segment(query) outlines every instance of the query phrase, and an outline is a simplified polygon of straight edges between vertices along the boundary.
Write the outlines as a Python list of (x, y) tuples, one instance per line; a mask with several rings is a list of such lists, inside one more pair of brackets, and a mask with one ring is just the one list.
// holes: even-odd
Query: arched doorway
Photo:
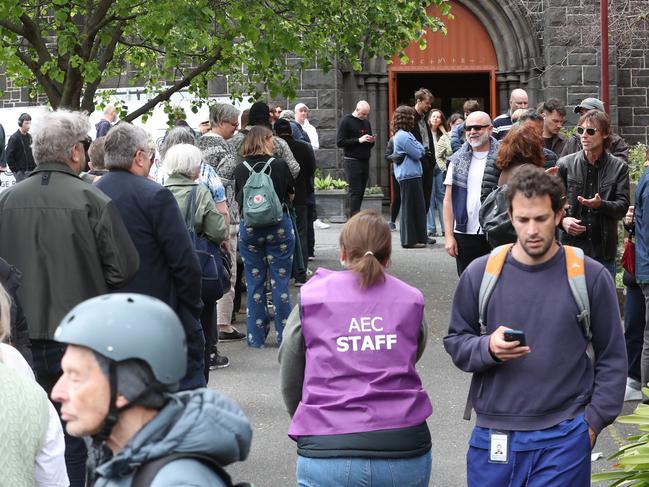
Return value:
[[(498, 68), (497, 55), (489, 34), (483, 25), (473, 13), (463, 5), (455, 1), (451, 1), (453, 20), (444, 19), (448, 31), (447, 35), (427, 33), (427, 49), (421, 50), (415, 42), (403, 51), (409, 57), (406, 63), (396, 54), (392, 59), (392, 64), (388, 65), (390, 112), (400, 104), (414, 105), (413, 93), (420, 87), (428, 88), (435, 96), (434, 106), (440, 108), (447, 116), (454, 112), (461, 112), (465, 99), (477, 99), (483, 109), (494, 116), (498, 113), (496, 80)], [(437, 15), (437, 8), (430, 6), (429, 15)]]

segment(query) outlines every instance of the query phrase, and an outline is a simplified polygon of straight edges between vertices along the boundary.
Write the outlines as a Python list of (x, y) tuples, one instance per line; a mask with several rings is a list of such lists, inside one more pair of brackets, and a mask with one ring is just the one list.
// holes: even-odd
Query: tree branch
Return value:
[(61, 96), (60, 89), (50, 78), (40, 72), (38, 63), (31, 58), (27, 53), (21, 51), (20, 48), (16, 48), (16, 55), (20, 60), (34, 75), (38, 82), (42, 85), (49, 100), (53, 107), (58, 105)]
[(12, 23), (5, 20), (0, 20), (0, 27), (3, 27), (13, 33), (19, 36), (25, 36), (24, 30), (18, 25)]
[[(123, 30), (121, 26), (116, 26), (112, 35), (111, 40), (99, 57), (98, 68), (99, 72), (103, 73), (107, 66), (113, 58), (116, 47)], [(104, 78), (100, 75), (95, 81), (88, 83), (84, 92), (81, 108), (90, 113), (94, 112), (94, 98), (96, 91)]]
[(209, 70), (221, 57), (221, 48), (218, 48), (216, 52), (204, 62), (195, 68), (191, 70), (189, 74), (155, 97), (133, 112), (124, 117), (124, 121), (129, 122), (133, 121), (153, 108), (159, 103), (167, 100), (176, 92), (185, 87), (190, 85), (191, 81), (199, 75)]

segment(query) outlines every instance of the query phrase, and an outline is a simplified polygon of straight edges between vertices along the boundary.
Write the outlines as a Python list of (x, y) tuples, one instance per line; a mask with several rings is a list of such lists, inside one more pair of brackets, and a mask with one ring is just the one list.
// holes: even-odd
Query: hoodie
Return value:
[[(238, 405), (215, 390), (207, 389), (199, 389), (173, 394), (167, 403), (152, 420), (148, 423), (112, 458), (95, 469), (96, 482), (93, 487), (124, 487), (131, 486), (136, 470), (142, 464), (175, 453), (193, 453), (212, 458), (223, 467), (235, 462), (245, 460), (249, 452), (252, 434), (250, 423)], [(161, 469), (150, 487), (168, 487), (182, 485), (218, 487), (226, 486), (214, 471), (197, 459), (184, 458), (173, 461)]]

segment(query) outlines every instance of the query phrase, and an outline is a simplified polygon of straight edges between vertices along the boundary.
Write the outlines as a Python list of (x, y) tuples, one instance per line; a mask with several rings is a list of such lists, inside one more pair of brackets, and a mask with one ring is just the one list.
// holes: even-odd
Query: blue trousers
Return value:
[(269, 322), (266, 310), (266, 294), (265, 285), (267, 276), (270, 276), (273, 304), (275, 308), (275, 326), (278, 343), (281, 343), (283, 329), (291, 310), (289, 287), (289, 282), (291, 275), (295, 238), (292, 223), (289, 215), (285, 213), (282, 221), (275, 225), (263, 228), (246, 227), (244, 219), (240, 222), (239, 248), (244, 264), (244, 272), (247, 289), (247, 338), (249, 346), (257, 348), (264, 346), (269, 329)]
[(445, 192), (445, 187), (443, 183), (443, 172), (436, 166), (434, 177), (429, 210), (427, 214), (427, 231), (429, 234), (433, 234), (437, 233), (436, 229), (435, 210), (437, 210), (440, 226), (441, 234), (444, 235), (443, 210), (443, 204)]
[(628, 286), (624, 306), (624, 317), (625, 337), (628, 361), (628, 372), (627, 376), (639, 382), (641, 381), (641, 358), (643, 345), (645, 325), (645, 299), (640, 287), (634, 286)]
[(568, 438), (563, 442), (550, 447), (535, 450), (519, 452), (509, 451), (509, 460), (508, 464), (488, 463), (490, 451), (470, 446), (467, 456), (467, 478), (469, 487), (590, 487), (591, 465), (589, 436), (587, 431)]
[(298, 487), (428, 487), (431, 473), (431, 451), (418, 457), (401, 459), (353, 458), (310, 458), (298, 456), (297, 473)]

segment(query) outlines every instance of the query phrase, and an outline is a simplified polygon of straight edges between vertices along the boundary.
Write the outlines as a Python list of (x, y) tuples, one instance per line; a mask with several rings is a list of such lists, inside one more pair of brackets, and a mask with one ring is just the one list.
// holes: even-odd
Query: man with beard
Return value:
[[(560, 180), (531, 165), (525, 165), (508, 182), (509, 215), (517, 235), (516, 244), (496, 248), (491, 255), (475, 260), (462, 275), (455, 293), (448, 335), (444, 339), (444, 346), (459, 369), (474, 374), (465, 419), (470, 419), (470, 407), (476, 410), (476, 425), (471, 436), (467, 458), (468, 486), (547, 485), (566, 487), (590, 484), (591, 450), (600, 431), (613, 422), (622, 409), (627, 369), (625, 348), (614, 283), (606, 269), (574, 247), (562, 246), (555, 241), (555, 229), (562, 218), (565, 192)], [(577, 296), (583, 297), (588, 294), (590, 316), (578, 315)], [(495, 280), (485, 309), (483, 285), (489, 280)]]
[(499, 143), (491, 136), (493, 128), (489, 115), (481, 111), (475, 111), (467, 117), (465, 127), (467, 141), (450, 158), (445, 181), (446, 189), (443, 208), (445, 235), (445, 249), (450, 256), (456, 258), (458, 276), (476, 258), (489, 253), (491, 249), (481, 228), (478, 220), (482, 194), (486, 197), (497, 185), (499, 172), (496, 167), (495, 160)]

